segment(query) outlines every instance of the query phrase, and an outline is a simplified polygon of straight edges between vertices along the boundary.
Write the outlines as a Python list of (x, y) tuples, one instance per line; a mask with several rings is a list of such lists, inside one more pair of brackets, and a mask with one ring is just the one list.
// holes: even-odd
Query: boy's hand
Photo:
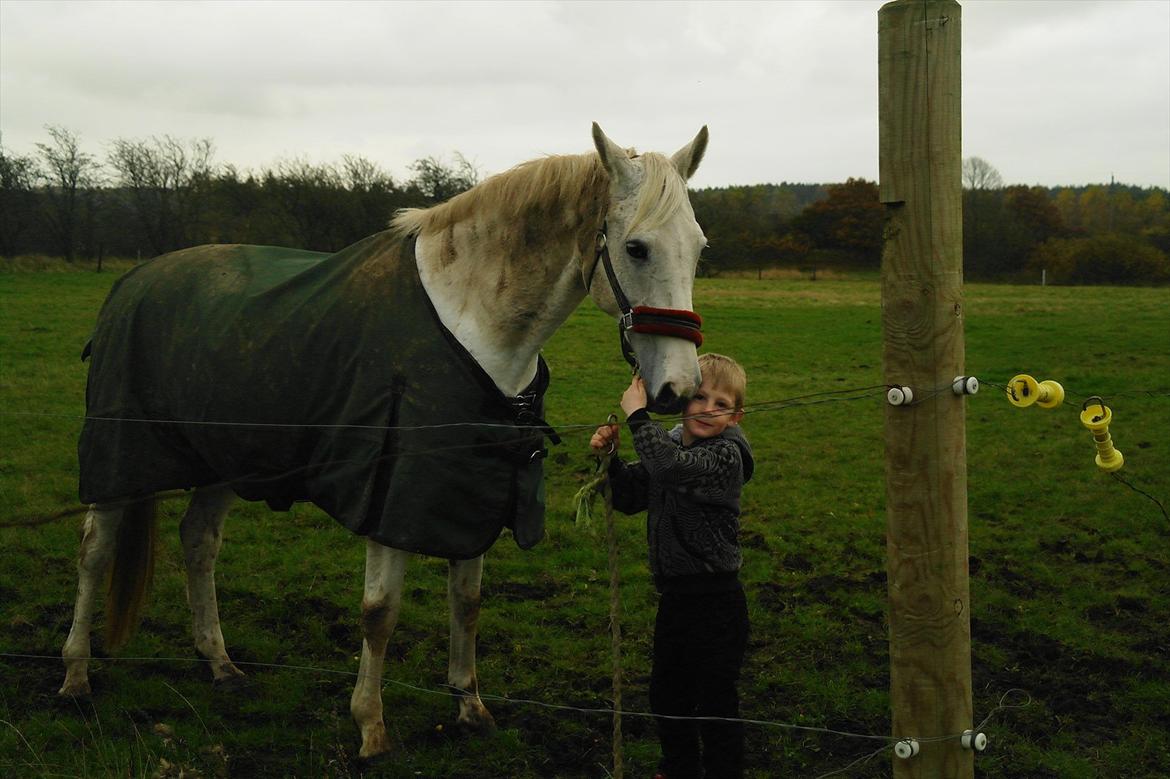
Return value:
[(625, 391), (621, 399), (620, 404), (627, 417), (639, 410), (646, 408), (647, 404), (647, 395), (644, 383), (641, 377), (635, 375), (632, 380), (629, 386)]
[(620, 442), (619, 427), (616, 423), (612, 425), (605, 425), (598, 428), (591, 438), (590, 445), (594, 452), (598, 454), (605, 454), (617, 451)]

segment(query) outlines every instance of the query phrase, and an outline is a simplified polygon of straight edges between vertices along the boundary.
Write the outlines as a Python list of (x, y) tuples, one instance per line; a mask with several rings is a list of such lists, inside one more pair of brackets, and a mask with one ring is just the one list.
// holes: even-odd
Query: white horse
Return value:
[[(588, 294), (602, 310), (619, 319), (624, 351), (635, 356), (655, 411), (676, 412), (700, 382), (696, 354), (698, 319), (691, 311), (694, 273), (705, 240), (688, 200), (686, 182), (702, 160), (708, 137), (706, 128), (674, 155), (639, 154), (620, 148), (593, 124), (594, 154), (553, 156), (521, 164), (432, 209), (400, 211), (388, 232), (367, 240), (372, 247), (412, 241), (417, 274), (441, 322), (507, 398), (520, 395), (540, 371), (540, 348)], [(188, 483), (148, 482), (147, 491), (94, 500), (84, 522), (78, 567), (79, 581), (72, 628), (62, 650), (66, 673), (61, 696), (88, 696), (91, 622), (98, 589), (108, 571), (112, 577), (105, 612), (115, 646), (133, 630), (152, 564), (153, 494), (167, 485), (195, 488), (180, 526), (195, 647), (209, 662), (215, 683), (229, 682), (243, 675), (227, 654), (219, 621), (213, 572), (226, 513), (237, 495), (256, 500), (235, 473), (211, 470)], [(406, 563), (413, 553), (368, 539), (361, 615), (364, 638), (351, 711), (361, 732), (360, 758), (372, 758), (389, 750), (380, 692), (385, 651), (398, 617)], [(457, 723), (476, 730), (493, 727), (493, 719), (479, 696), (474, 665), (483, 553), (467, 559), (451, 559), (449, 570), (450, 636), (448, 684), (461, 691)], [(153, 400), (171, 394), (164, 373), (142, 392)], [(210, 268), (214, 257), (248, 247), (203, 247)], [(130, 430), (107, 418), (90, 432)], [(182, 267), (182, 251), (159, 267)], [(95, 398), (89, 397), (89, 416), (111, 412), (93, 408)], [(154, 414), (178, 414), (174, 409), (154, 407)], [(154, 459), (135, 469), (149, 475)], [(257, 410), (281, 404), (279, 394)], [(228, 283), (207, 277), (204, 286)], [(216, 385), (207, 380), (203, 391), (210, 393)], [(202, 356), (183, 354), (193, 362)]]

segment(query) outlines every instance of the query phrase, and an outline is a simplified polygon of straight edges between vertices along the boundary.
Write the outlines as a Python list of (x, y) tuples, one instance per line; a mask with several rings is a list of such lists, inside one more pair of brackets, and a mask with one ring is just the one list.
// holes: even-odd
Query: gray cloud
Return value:
[[(44, 124), (61, 124), (77, 132), (94, 152), (115, 138), (160, 135), (213, 137), (220, 161), (257, 168), (291, 155), (326, 161), (347, 153), (363, 154), (401, 175), (415, 158), (461, 151), (490, 173), (543, 153), (581, 152), (590, 149), (589, 124), (596, 119), (621, 143), (670, 152), (708, 123), (713, 141), (695, 186), (792, 181), (838, 181), (850, 176), (877, 177), (877, 0), (752, 3), (604, 3), (28, 2), (0, 2), (0, 128), (6, 148), (25, 153), (45, 139)], [(964, 153), (990, 160), (1010, 183), (1068, 184), (1117, 180), (1170, 187), (1170, 3), (969, 0), (963, 3)]]

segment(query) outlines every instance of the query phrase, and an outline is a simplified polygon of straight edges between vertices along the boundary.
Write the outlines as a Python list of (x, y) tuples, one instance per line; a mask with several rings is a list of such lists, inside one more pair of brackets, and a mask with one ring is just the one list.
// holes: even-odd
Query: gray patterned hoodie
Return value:
[[(615, 458), (609, 468), (614, 508), (629, 515), (646, 510), (650, 568), (659, 590), (669, 589), (672, 581), (684, 576), (699, 580), (713, 578), (733, 583), (743, 560), (738, 540), (741, 488), (753, 475), (754, 461), (749, 444), (737, 425), (729, 427), (717, 437), (697, 440), (689, 446), (682, 444), (682, 425), (666, 431), (642, 409), (627, 419), (639, 461), (627, 464)], [(725, 576), (704, 577), (715, 573)]]

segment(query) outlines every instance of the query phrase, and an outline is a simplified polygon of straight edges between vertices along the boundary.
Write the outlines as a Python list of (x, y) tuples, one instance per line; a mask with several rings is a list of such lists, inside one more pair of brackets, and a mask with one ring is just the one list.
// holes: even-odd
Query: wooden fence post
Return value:
[(879, 10), (879, 93), (880, 197), (887, 214), (882, 266), (883, 358), (885, 383), (914, 389), (913, 404), (886, 407), (887, 575), (889, 600), (892, 734), (923, 739), (917, 756), (894, 759), (894, 777), (973, 777), (973, 755), (956, 739), (926, 741), (932, 737), (956, 735), (972, 726), (972, 709), (964, 398), (951, 393), (951, 380), (965, 373), (962, 316), (962, 226), (960, 49), (961, 7), (953, 0), (894, 0)]

